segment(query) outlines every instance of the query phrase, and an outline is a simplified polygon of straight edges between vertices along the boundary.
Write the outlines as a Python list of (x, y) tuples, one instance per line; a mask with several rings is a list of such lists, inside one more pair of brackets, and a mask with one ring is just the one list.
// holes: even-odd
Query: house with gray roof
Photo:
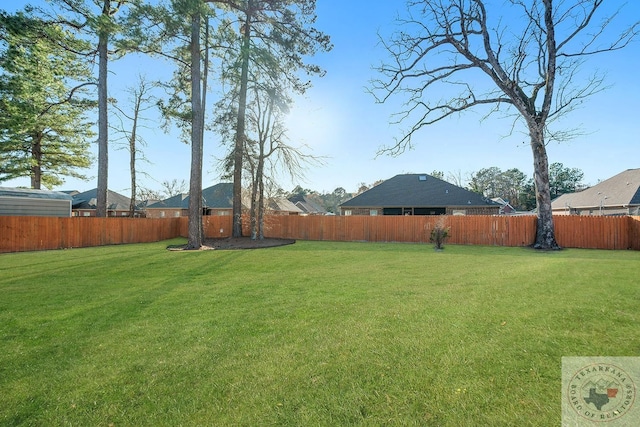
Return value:
[[(72, 208), (74, 216), (96, 216), (97, 200), (97, 188), (80, 193), (77, 193), (72, 196)], [(130, 207), (130, 198), (129, 198), (111, 190), (107, 190), (107, 216), (128, 216)]]
[(266, 201), (266, 209), (267, 213), (275, 215), (299, 215), (304, 212), (295, 204), (289, 200), (285, 198), (273, 198)]
[(326, 215), (327, 213), (326, 209), (325, 209), (317, 203), (310, 199), (307, 195), (300, 194), (288, 198), (288, 200), (295, 204), (302, 212), (301, 214), (306, 215)]
[[(202, 190), (203, 204), (203, 216), (220, 215), (224, 216), (233, 214), (233, 183), (220, 183)], [(190, 195), (186, 194), (179, 194), (155, 203), (150, 204), (145, 208), (147, 217), (154, 218), (158, 218), (188, 216)], [(297, 215), (302, 211), (292, 203), (285, 199), (275, 199), (268, 202), (267, 208), (272, 214)], [(249, 200), (243, 201), (243, 209), (248, 209)]]
[(629, 169), (581, 192), (563, 194), (552, 201), (552, 208), (553, 214), (562, 215), (640, 215), (640, 168), (636, 169)]
[(497, 203), (501, 206), (499, 213), (502, 214), (514, 214), (516, 213), (516, 209), (507, 201), (500, 197), (494, 197), (496, 198), (491, 198), (491, 200)]
[[(233, 183), (220, 183), (202, 190), (203, 204), (203, 215), (232, 215), (233, 205)], [(173, 217), (188, 216), (189, 202), (189, 194), (178, 194), (167, 199), (151, 204), (146, 207), (147, 217), (154, 218)]]
[(401, 174), (389, 179), (349, 200), (340, 205), (341, 215), (483, 215), (498, 215), (500, 208), (499, 204), (478, 194), (426, 174)]
[(188, 194), (178, 194), (166, 199), (148, 204), (144, 209), (148, 218), (158, 218), (188, 216)]

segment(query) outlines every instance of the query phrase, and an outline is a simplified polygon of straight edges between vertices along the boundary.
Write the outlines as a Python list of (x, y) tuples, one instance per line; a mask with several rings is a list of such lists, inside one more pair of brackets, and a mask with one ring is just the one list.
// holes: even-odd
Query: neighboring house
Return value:
[(313, 201), (306, 195), (296, 195), (288, 198), (288, 200), (295, 204), (302, 212), (301, 215), (325, 215), (328, 213), (324, 208)]
[[(233, 183), (220, 183), (202, 190), (203, 203), (203, 215), (232, 215), (233, 205)], [(153, 218), (158, 218), (188, 216), (189, 202), (189, 194), (180, 194), (162, 201), (150, 204), (145, 209), (148, 217)]]
[(142, 211), (146, 210), (147, 206), (158, 202), (162, 200), (156, 199), (145, 199), (147, 200), (137, 201), (136, 206), (136, 208)]
[(512, 206), (511, 206), (509, 202), (499, 197), (494, 198), (490, 199), (500, 205), (500, 209), (499, 213), (502, 214), (514, 214), (516, 213), (516, 209)]
[(640, 215), (640, 169), (629, 169), (581, 192), (563, 194), (552, 201), (552, 210), (554, 214), (561, 215)]
[(38, 216), (71, 217), (72, 196), (64, 193), (52, 191), (16, 188), (0, 187), (0, 216)]
[(341, 215), (489, 215), (497, 215), (500, 209), (500, 205), (478, 194), (426, 174), (402, 174), (389, 179), (340, 205)]
[[(97, 200), (97, 188), (83, 192), (74, 194), (72, 205), (73, 215), (85, 217), (92, 216), (96, 216)], [(129, 216), (130, 198), (110, 190), (107, 190), (107, 216), (111, 217), (118, 216)]]
[[(208, 216), (229, 216), (233, 214), (233, 183), (220, 183), (202, 190), (203, 201), (203, 215)], [(150, 204), (145, 209), (148, 218), (159, 218), (188, 216), (189, 202), (189, 194), (180, 194), (162, 201)], [(271, 214), (286, 215), (297, 215), (301, 213), (301, 210), (285, 198), (270, 200), (267, 209)], [(243, 210), (247, 209), (247, 200), (243, 204)]]
[(148, 204), (145, 208), (146, 216), (149, 218), (162, 218), (186, 216), (188, 215), (188, 194), (178, 194), (167, 199)]
[(211, 215), (228, 216), (233, 215), (233, 183), (220, 183), (202, 190), (203, 197), (203, 215)]
[(266, 206), (266, 210), (268, 214), (277, 215), (299, 215), (303, 213), (301, 209), (289, 200), (285, 198), (275, 198), (267, 200)]

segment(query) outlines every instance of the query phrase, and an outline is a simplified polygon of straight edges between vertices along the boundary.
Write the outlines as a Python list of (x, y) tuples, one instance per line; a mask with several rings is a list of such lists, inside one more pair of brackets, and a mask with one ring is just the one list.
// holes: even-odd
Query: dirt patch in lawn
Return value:
[[(248, 237), (242, 237), (236, 238), (230, 237), (228, 238), (205, 239), (203, 246), (200, 250), (227, 250), (250, 249), (256, 249), (282, 246), (295, 243), (296, 241), (292, 239), (266, 238), (261, 240), (253, 240)], [(186, 245), (171, 245), (166, 249), (175, 251), (186, 250)]]

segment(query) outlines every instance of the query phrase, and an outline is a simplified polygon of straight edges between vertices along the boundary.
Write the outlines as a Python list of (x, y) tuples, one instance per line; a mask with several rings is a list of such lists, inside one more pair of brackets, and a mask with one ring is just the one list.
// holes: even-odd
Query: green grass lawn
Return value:
[(240, 251), (168, 252), (165, 247), (173, 242), (0, 255), (0, 425), (138, 426), (142, 425), (315, 426), (361, 425), (508, 426), (551, 426), (560, 424), (561, 356), (640, 356), (640, 252), (577, 250), (538, 252), (523, 248), (449, 246), (442, 252), (435, 252), (430, 245), (304, 242), (277, 248)]

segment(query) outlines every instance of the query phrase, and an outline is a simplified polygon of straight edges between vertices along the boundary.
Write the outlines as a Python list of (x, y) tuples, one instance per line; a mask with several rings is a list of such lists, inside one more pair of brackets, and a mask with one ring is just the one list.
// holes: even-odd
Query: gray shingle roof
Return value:
[(389, 179), (342, 204), (341, 207), (438, 207), (461, 206), (499, 206), (494, 202), (485, 198), (481, 195), (467, 190), (450, 183), (426, 174), (401, 174)]
[[(209, 208), (226, 209), (232, 209), (233, 205), (233, 183), (220, 183), (213, 186), (203, 189), (202, 193), (203, 199), (203, 207)], [(148, 209), (176, 208), (183, 209), (188, 209), (189, 205), (189, 194), (178, 194), (162, 201), (147, 206)]]
[(640, 205), (640, 168), (638, 169), (629, 169), (581, 192), (564, 194), (552, 201), (552, 209), (581, 208), (590, 208), (602, 206), (617, 206)]
[(306, 213), (318, 213), (325, 214), (326, 210), (321, 206), (311, 200), (304, 195), (296, 195), (288, 198), (288, 200), (295, 204), (299, 208)]
[(297, 206), (289, 200), (285, 198), (276, 198), (268, 200), (268, 205), (270, 209), (277, 211), (287, 212), (294, 213), (302, 213), (303, 211)]
[(148, 205), (146, 209), (154, 208), (158, 208), (160, 209), (165, 208), (169, 208), (188, 209), (188, 194), (177, 194), (167, 199), (156, 202)]
[[(97, 197), (97, 188), (73, 195), (72, 205), (73, 209), (96, 209)], [(118, 193), (108, 190), (107, 191), (107, 209), (112, 210), (128, 210), (130, 206), (130, 199)]]
[(226, 208), (231, 209), (233, 208), (233, 183), (220, 183), (213, 186), (203, 189), (203, 206), (210, 208), (217, 208), (222, 209)]

